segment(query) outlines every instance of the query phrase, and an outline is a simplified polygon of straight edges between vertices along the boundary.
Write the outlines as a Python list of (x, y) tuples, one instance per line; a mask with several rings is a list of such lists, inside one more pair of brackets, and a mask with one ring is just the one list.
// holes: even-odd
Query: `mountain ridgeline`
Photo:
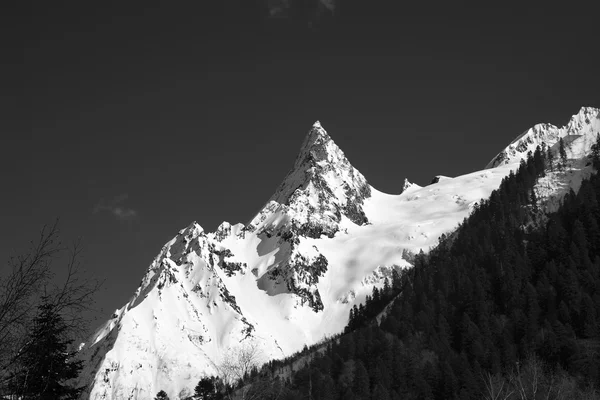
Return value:
[[(189, 398), (200, 379), (219, 374), (231, 353), (247, 346), (260, 349), (260, 361), (269, 363), (262, 373), (271, 376), (268, 387), (279, 388), (277, 397), (342, 399), (431, 398), (482, 398), (482, 376), (488, 376), (505, 390), (515, 382), (511, 375), (516, 362), (530, 356), (530, 365), (544, 362), (553, 367), (543, 372), (577, 385), (599, 383), (593, 365), (597, 360), (598, 283), (597, 215), (594, 186), (597, 152), (596, 138), (600, 131), (600, 109), (582, 108), (563, 128), (541, 123), (518, 137), (483, 170), (452, 178), (440, 175), (425, 188), (399, 179), (399, 194), (384, 194), (369, 184), (317, 121), (308, 132), (293, 166), (268, 201), (247, 224), (223, 222), (215, 232), (206, 232), (195, 221), (166, 243), (148, 269), (134, 295), (81, 346), (80, 357), (85, 363), (79, 384), (86, 386), (85, 399), (152, 399), (160, 389), (172, 399)], [(316, 343), (322, 343), (315, 354), (305, 350), (292, 367), (281, 361)], [(298, 368), (301, 357), (311, 362), (307, 368)], [(269, 398), (268, 391), (258, 397)]]
[[(287, 399), (311, 398), (316, 399), (468, 399), (525, 398), (530, 399), (599, 398), (600, 374), (600, 176), (595, 174), (583, 181), (577, 194), (571, 189), (556, 212), (541, 216), (534, 186), (550, 172), (567, 173), (568, 162), (560, 156), (560, 142), (558, 158), (545, 146), (538, 146), (514, 173), (509, 174), (487, 200), (483, 200), (453, 234), (441, 238), (438, 246), (428, 254), (420, 253), (415, 258), (415, 265), (398, 276), (384, 291), (374, 290), (370, 305), (351, 312), (348, 333), (327, 343), (324, 351), (309, 353), (303, 367), (295, 371), (285, 383)], [(380, 323), (369, 323), (369, 317), (381, 312), (381, 302), (372, 300), (391, 295), (397, 289), (398, 293)], [(600, 169), (600, 135), (588, 159), (596, 170)], [(281, 364), (271, 363), (271, 373), (281, 369)]]

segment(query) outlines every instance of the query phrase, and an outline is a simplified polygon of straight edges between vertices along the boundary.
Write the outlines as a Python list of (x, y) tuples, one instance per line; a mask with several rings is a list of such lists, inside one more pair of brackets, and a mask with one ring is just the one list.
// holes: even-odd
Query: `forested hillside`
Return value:
[[(550, 169), (569, 169), (563, 153), (553, 154), (539, 146), (515, 174), (510, 174), (488, 200), (481, 202), (454, 234), (441, 238), (439, 246), (427, 255), (420, 254), (415, 257), (415, 266), (402, 274), (382, 291), (377, 291), (366, 306), (352, 311), (347, 333), (327, 345), (326, 351), (315, 354), (306, 366), (289, 377), (282, 397), (290, 399), (418, 399), (597, 398), (600, 385), (600, 212), (600, 176), (594, 175), (583, 183), (578, 193), (569, 193), (556, 213), (546, 216), (538, 209), (534, 183)], [(382, 309), (382, 298), (388, 299), (397, 294), (380, 325), (368, 321)], [(600, 147), (596, 144), (590, 160), (598, 170)], [(279, 385), (277, 397), (283, 394)]]

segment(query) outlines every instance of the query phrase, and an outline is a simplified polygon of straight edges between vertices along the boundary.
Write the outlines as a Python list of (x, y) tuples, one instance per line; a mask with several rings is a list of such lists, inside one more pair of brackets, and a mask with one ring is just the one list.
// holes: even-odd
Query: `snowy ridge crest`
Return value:
[[(598, 132), (600, 125), (600, 109), (591, 107), (582, 107), (577, 114), (573, 115), (568, 123), (564, 126), (559, 128), (551, 124), (544, 123), (538, 124), (527, 130), (511, 142), (507, 148), (506, 148), (490, 161), (485, 168), (487, 169), (518, 162), (522, 159), (526, 158), (529, 151), (533, 152), (538, 145), (545, 144), (548, 148), (552, 148), (559, 142), (560, 138), (565, 138), (569, 136), (589, 136), (589, 133)], [(571, 137), (569, 141), (576, 139), (575, 137)]]

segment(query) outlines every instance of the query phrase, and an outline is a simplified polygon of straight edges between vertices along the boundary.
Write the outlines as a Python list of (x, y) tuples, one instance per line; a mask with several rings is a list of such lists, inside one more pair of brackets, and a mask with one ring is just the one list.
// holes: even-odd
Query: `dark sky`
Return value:
[(0, 258), (22, 250), (43, 224), (60, 217), (64, 240), (81, 237), (86, 248), (84, 262), (90, 272), (107, 281), (97, 301), (106, 316), (129, 300), (149, 264), (165, 242), (194, 220), (210, 231), (222, 221), (245, 222), (263, 205), (289, 170), (309, 127), (318, 118), (357, 169), (379, 190), (397, 194), (405, 177), (423, 186), (436, 174), (454, 176), (480, 169), (516, 136), (539, 121), (563, 125), (582, 105), (600, 107), (599, 17), (593, 4), (552, 8), (543, 3), (513, 8), (466, 5), (403, 7), (380, 1), (341, 0), (334, 16), (325, 13), (317, 20), (308, 0), (274, 18), (267, 18), (267, 2), (190, 2), (178, 7), (170, 2), (120, 2), (91, 9), (92, 2), (18, 2), (20, 9), (2, 7), (0, 118), (1, 139)]

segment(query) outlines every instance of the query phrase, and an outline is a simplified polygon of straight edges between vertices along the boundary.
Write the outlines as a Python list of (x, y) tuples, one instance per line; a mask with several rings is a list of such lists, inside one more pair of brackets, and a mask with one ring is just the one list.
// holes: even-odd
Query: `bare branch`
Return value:
[(18, 342), (23, 338), (36, 307), (43, 286), (52, 279), (53, 275), (50, 267), (52, 262), (62, 249), (58, 236), (58, 221), (50, 226), (44, 226), (41, 231), (39, 239), (36, 243), (31, 242), (29, 250), (25, 254), (11, 257), (8, 262), (8, 275), (0, 278), (0, 354), (3, 363), (0, 368), (5, 364), (19, 347)]
[(482, 375), (482, 380), (483, 378), (485, 388), (484, 399), (489, 400), (506, 400), (510, 398), (514, 392), (511, 386), (512, 381), (507, 381), (507, 379), (499, 374), (492, 374), (488, 372)]
[(238, 347), (231, 349), (225, 353), (221, 363), (218, 367), (219, 373), (222, 379), (228, 384), (232, 385), (239, 381), (243, 381), (245, 377), (249, 375), (253, 369), (259, 366), (262, 359), (262, 353), (259, 346), (256, 342), (247, 342)]
[[(38, 240), (31, 243), (27, 251), (8, 260), (8, 268), (3, 270), (8, 272), (0, 278), (0, 383), (9, 371), (25, 341), (34, 316), (43, 297), (49, 299), (63, 317), (68, 327), (68, 333), (71, 335), (83, 333), (86, 327), (83, 311), (92, 310), (93, 296), (98, 290), (102, 283), (94, 279), (83, 277), (80, 260), (82, 253), (81, 245), (78, 241), (69, 248), (64, 247), (59, 239), (58, 220), (51, 225), (46, 225), (41, 229)], [(52, 268), (54, 262), (63, 260), (66, 252), (66, 278), (59, 284)]]
[(69, 331), (73, 334), (82, 334), (85, 330), (86, 326), (83, 312), (88, 311), (93, 309), (94, 297), (104, 282), (91, 278), (82, 277), (83, 272), (80, 260), (81, 260), (82, 248), (80, 241), (73, 243), (69, 250), (68, 259), (66, 265), (66, 276), (62, 284), (54, 287), (50, 293), (51, 304), (53, 304), (58, 313), (62, 315)]

